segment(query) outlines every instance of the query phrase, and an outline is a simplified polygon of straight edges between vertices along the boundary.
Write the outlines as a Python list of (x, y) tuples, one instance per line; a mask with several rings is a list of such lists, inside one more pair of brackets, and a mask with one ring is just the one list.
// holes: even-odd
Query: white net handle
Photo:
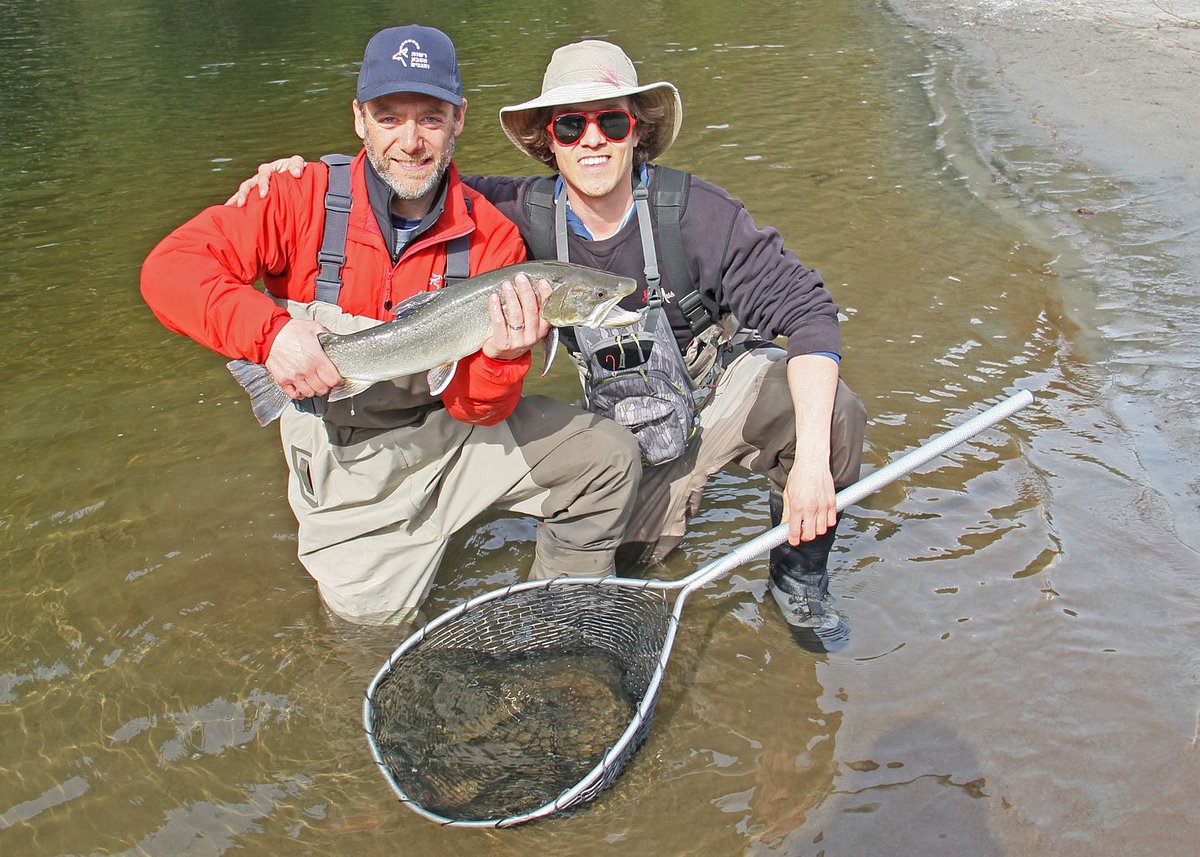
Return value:
[[(1027, 390), (1023, 390), (956, 427), (936, 437), (842, 490), (836, 496), (836, 509), (840, 512), (961, 443), (1013, 414), (1033, 402), (1033, 395)], [(683, 587), (680, 601), (689, 593), (734, 568), (768, 553), (773, 548), (782, 544), (787, 539), (788, 525), (784, 522), (737, 547), (729, 553), (674, 584)]]

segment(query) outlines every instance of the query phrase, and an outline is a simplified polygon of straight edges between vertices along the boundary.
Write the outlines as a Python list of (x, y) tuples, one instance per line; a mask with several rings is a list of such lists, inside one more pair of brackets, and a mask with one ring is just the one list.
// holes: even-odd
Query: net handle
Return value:
[[(840, 512), (984, 430), (1009, 417), (1035, 400), (1029, 390), (1022, 390), (957, 427), (937, 436), (837, 493), (836, 508)], [(706, 565), (674, 584), (682, 588), (679, 598), (680, 602), (691, 592), (741, 564), (760, 557), (787, 540), (788, 524), (781, 523)]]

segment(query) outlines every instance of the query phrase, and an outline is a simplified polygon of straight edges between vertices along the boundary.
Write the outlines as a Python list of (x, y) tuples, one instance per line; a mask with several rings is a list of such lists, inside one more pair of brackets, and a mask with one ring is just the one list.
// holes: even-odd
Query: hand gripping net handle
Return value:
[[(625, 746), (638, 734), (644, 734), (644, 724), (651, 717), (662, 679), (678, 628), (684, 602), (689, 594), (735, 568), (764, 555), (787, 539), (788, 525), (784, 522), (737, 547), (688, 576), (676, 581), (645, 581), (640, 584), (646, 588), (680, 591), (672, 608), (671, 621), (664, 640), (658, 667), (635, 718), (620, 741), (607, 753), (604, 767), (629, 754)], [(839, 492), (836, 496), (836, 509), (840, 512), (999, 422), (1032, 403), (1034, 399), (1030, 391), (1022, 390), (958, 426), (932, 439)], [(587, 779), (563, 794), (564, 806), (574, 801), (575, 795), (589, 784)]]
[[(836, 496), (836, 509), (840, 512), (981, 432), (1015, 413), (1033, 402), (1033, 395), (1027, 390), (1022, 390), (957, 427), (936, 437), (842, 490)], [(683, 587), (680, 600), (695, 589), (705, 585), (730, 570), (765, 554), (785, 541), (788, 533), (788, 524), (783, 523), (754, 538), (681, 580), (673, 582), (673, 586)]]

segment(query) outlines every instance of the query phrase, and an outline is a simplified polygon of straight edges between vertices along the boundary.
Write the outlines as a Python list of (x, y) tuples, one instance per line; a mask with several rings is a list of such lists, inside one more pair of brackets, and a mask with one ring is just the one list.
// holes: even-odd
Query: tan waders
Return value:
[[(450, 536), (488, 509), (508, 510), (541, 518), (530, 577), (602, 575), (614, 571), (613, 559), (629, 518), (641, 471), (635, 438), (614, 423), (548, 397), (523, 397), (511, 417), (492, 427), (459, 422), (431, 401), (421, 378), (375, 385), (360, 396), (330, 404), (325, 420), (289, 407), (280, 421), (283, 450), (289, 470), (288, 499), (299, 523), (298, 556), (317, 584), (324, 603), (338, 616), (362, 624), (392, 624), (412, 620), (429, 590)], [(335, 332), (348, 333), (377, 323), (351, 316), (328, 304), (287, 304), (293, 316), (313, 318)]]

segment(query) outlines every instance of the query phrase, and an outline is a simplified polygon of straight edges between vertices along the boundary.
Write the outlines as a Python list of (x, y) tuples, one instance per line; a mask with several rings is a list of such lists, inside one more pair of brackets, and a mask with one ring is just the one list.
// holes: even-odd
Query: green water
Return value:
[[(524, 173), (531, 167), (497, 129), (497, 109), (535, 95), (552, 47), (582, 36), (613, 38), (638, 60), (643, 81), (672, 80), (685, 100), (684, 132), (663, 161), (719, 181), (826, 277), (844, 312), (844, 375), (869, 407), (869, 465), (890, 459), (1021, 386), (1035, 390), (1039, 405), (854, 508), (844, 521), (832, 587), (855, 632), (848, 651), (822, 660), (795, 649), (765, 591), (765, 565), (755, 562), (697, 595), (686, 611), (649, 740), (615, 784), (582, 812), (505, 832), (443, 830), (398, 805), (370, 758), (360, 721), (363, 690), (399, 639), (330, 623), (299, 563), (275, 431), (258, 428), (221, 358), (161, 328), (138, 298), (139, 264), (158, 239), (204, 205), (220, 203), (259, 162), (283, 154), (355, 150), (348, 104), (363, 43), (398, 14), (385, 3), (49, 2), (0, 2), (0, 289), (7, 388), (0, 423), (4, 492), (0, 507), (0, 852), (7, 854), (381, 854), (1096, 853), (1149, 831), (1178, 837), (1200, 820), (1185, 791), (1160, 788), (1195, 762), (1194, 552), (1172, 538), (1169, 509), (1144, 479), (1143, 460), (1157, 450), (1111, 415), (1105, 336), (1087, 328), (1090, 274), (1051, 264), (1062, 250), (1019, 195), (979, 191), (968, 124), (956, 126), (944, 72), (954, 59), (871, 0), (735, 3), (415, 3), (399, 14), (446, 29), (457, 42), (471, 107), (458, 161), (463, 172)], [(519, 579), (532, 558), (532, 523), (491, 518), (455, 540), (427, 608), (432, 616), (470, 596)], [(768, 525), (763, 485), (733, 471), (716, 477), (689, 539), (655, 574), (680, 578)], [(531, 386), (570, 398), (576, 391), (565, 365)]]

